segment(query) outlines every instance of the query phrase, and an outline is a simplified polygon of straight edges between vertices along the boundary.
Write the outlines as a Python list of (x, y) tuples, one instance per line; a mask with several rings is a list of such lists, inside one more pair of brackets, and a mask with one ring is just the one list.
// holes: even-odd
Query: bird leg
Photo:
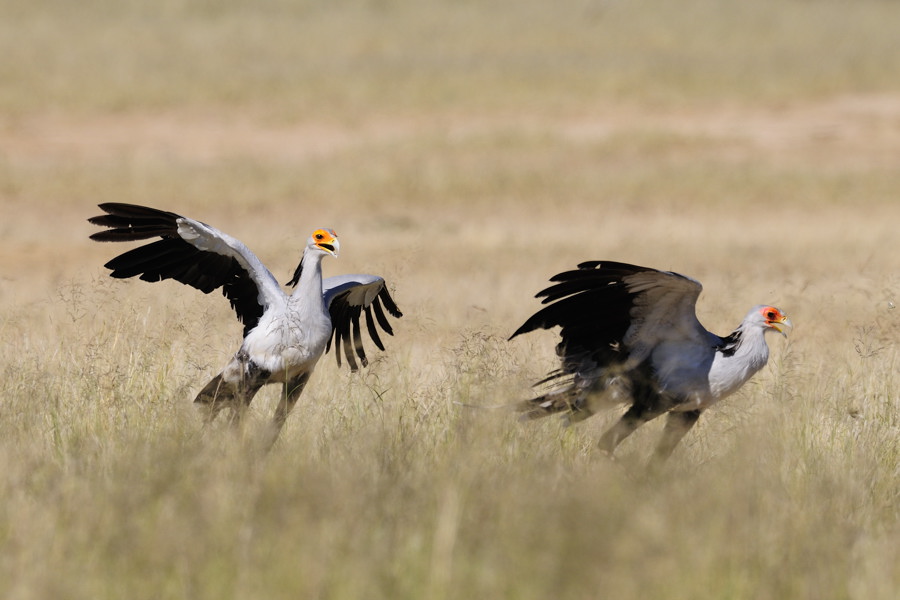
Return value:
[(255, 395), (271, 375), (268, 371), (262, 369), (247, 357), (246, 353), (241, 350), (219, 375), (212, 379), (198, 394), (194, 401), (205, 406), (204, 424), (210, 424), (224, 408), (231, 408), (231, 413), (229, 420), (231, 426), (237, 428), (240, 424), (243, 416)]
[(614, 451), (617, 446), (643, 424), (659, 416), (666, 411), (662, 409), (652, 409), (645, 406), (632, 405), (620, 419), (619, 421), (605, 432), (601, 438), (598, 445), (602, 452), (609, 456), (613, 456)]
[(304, 373), (294, 378), (286, 381), (284, 384), (281, 400), (276, 408), (274, 416), (267, 433), (265, 441), (265, 448), (267, 452), (274, 445), (287, 418), (297, 401), (309, 379), (310, 373)]
[(659, 444), (657, 446), (653, 456), (652, 462), (656, 464), (661, 464), (666, 461), (680, 441), (697, 422), (702, 411), (700, 410), (676, 412), (669, 412), (667, 419)]
[(229, 408), (231, 412), (228, 418), (228, 423), (234, 428), (239, 427), (243, 417), (253, 398), (262, 386), (263, 382), (256, 381), (251, 385), (241, 385), (235, 386), (221, 381), (221, 376), (217, 376), (198, 395), (194, 402), (204, 404), (205, 412), (203, 419), (205, 425), (211, 424), (224, 408)]
[(223, 375), (220, 373), (206, 384), (193, 401), (203, 407), (203, 419), (205, 426), (213, 422), (224, 407), (231, 406), (234, 400), (234, 393), (229, 385), (223, 381)]
[(235, 429), (239, 428), (243, 418), (249, 408), (251, 401), (264, 384), (264, 381), (255, 381), (250, 385), (242, 385), (237, 391), (234, 396), (234, 401), (227, 405), (231, 408), (231, 414), (228, 422)]

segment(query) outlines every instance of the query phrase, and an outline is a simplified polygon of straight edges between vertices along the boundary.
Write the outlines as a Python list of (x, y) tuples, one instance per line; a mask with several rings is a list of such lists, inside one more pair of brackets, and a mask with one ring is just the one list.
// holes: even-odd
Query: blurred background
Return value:
[[(893, 598), (898, 588), (898, 291), (900, 287), (900, 3), (887, 0), (682, 0), (441, 1), (437, 0), (156, 0), (4, 0), (0, 15), (0, 299), (5, 399), (0, 406), (0, 595), (10, 598), (89, 597), (424, 597)], [(790, 341), (772, 340), (772, 364), (752, 385), (706, 417), (673, 458), (671, 477), (654, 483), (631, 478), (653, 445), (654, 430), (623, 446), (623, 470), (592, 456), (603, 419), (567, 431), (556, 422), (526, 427), (491, 407), (529, 396), (529, 384), (555, 367), (553, 331), (504, 341), (538, 306), (533, 296), (552, 275), (588, 259), (611, 259), (678, 271), (705, 283), (697, 314), (708, 329), (726, 335), (753, 304), (773, 303), (790, 315), (797, 327)], [(124, 249), (87, 240), (101, 202), (141, 203), (200, 219), (246, 242), (284, 283), (312, 229), (332, 226), (342, 237), (341, 257), (324, 263), (325, 275), (360, 272), (384, 275), (405, 314), (381, 359), (363, 376), (350, 376), (325, 357), (274, 455), (261, 467), (226, 436), (207, 439), (189, 405), (194, 393), (236, 350), (240, 328), (223, 299), (171, 283), (111, 282), (101, 265)], [(278, 392), (260, 396), (258, 420), (266, 419)]]

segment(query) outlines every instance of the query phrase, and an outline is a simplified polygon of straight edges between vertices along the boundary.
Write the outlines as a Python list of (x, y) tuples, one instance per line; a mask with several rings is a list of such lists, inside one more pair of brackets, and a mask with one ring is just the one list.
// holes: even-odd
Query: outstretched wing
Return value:
[(137, 276), (142, 280), (152, 282), (167, 279), (173, 279), (207, 293), (220, 288), (244, 326), (244, 336), (256, 326), (263, 312), (272, 304), (284, 302), (285, 296), (274, 277), (255, 255), (241, 242), (206, 224), (169, 212), (147, 207), (120, 203), (106, 203), (98, 205), (106, 214), (87, 219), (90, 223), (109, 228), (89, 236), (95, 241), (126, 242), (162, 238), (123, 253), (105, 264), (114, 278), (128, 278)]
[(545, 381), (574, 374), (588, 380), (595, 379), (615, 364), (627, 369), (638, 367), (661, 341), (709, 342), (708, 334), (696, 318), (695, 305), (702, 288), (699, 282), (679, 274), (619, 262), (592, 261), (578, 264), (578, 269), (557, 274), (551, 280), (555, 284), (536, 294), (547, 306), (528, 319), (511, 337), (534, 330), (561, 326), (561, 341), (556, 350), (562, 362), (560, 369), (549, 376)]
[(368, 362), (364, 349), (360, 323), (361, 315), (365, 315), (366, 330), (378, 349), (385, 350), (378, 332), (379, 328), (390, 335), (394, 334), (385, 312), (396, 318), (402, 316), (387, 288), (383, 278), (372, 275), (343, 275), (326, 278), (323, 282), (323, 290), (324, 302), (330, 313), (333, 330), (332, 338), (329, 340), (326, 352), (330, 350), (333, 341), (337, 363), (341, 365), (341, 344), (343, 344), (343, 353), (352, 371), (356, 371), (358, 367), (354, 353), (364, 367)]

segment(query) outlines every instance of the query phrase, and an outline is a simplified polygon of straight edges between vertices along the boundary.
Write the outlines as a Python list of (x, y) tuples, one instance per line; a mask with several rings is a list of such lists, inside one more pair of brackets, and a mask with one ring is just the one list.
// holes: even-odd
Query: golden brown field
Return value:
[[(0, 374), (0, 597), (13, 600), (131, 598), (473, 598), (894, 599), (900, 590), (900, 225), (900, 3), (881, 1), (602, 1), (522, 2), (292, 1), (32, 2), (9, 0), (0, 19)], [(567, 429), (554, 420), (523, 424), (500, 406), (531, 395), (530, 384), (554, 367), (554, 332), (505, 340), (539, 305), (533, 297), (550, 276), (583, 260), (603, 258), (677, 270), (705, 283), (698, 314), (708, 329), (727, 334), (754, 303), (775, 303), (792, 317), (796, 329), (787, 341), (772, 335), (770, 365), (740, 392), (704, 415), (658, 477), (641, 475), (660, 428), (652, 423), (623, 444), (613, 465), (593, 449), (613, 413)], [(125, 248), (88, 241), (98, 202), (143, 203), (201, 219), (246, 242), (283, 282), (289, 278), (308, 232), (325, 225), (341, 234), (342, 256), (325, 262), (325, 275), (364, 272), (385, 275), (405, 316), (367, 370), (354, 376), (325, 356), (272, 453), (263, 459), (250, 449), (278, 398), (275, 386), (259, 395), (243, 433), (202, 426), (190, 400), (235, 351), (241, 329), (224, 299), (168, 282), (112, 281), (101, 264)]]

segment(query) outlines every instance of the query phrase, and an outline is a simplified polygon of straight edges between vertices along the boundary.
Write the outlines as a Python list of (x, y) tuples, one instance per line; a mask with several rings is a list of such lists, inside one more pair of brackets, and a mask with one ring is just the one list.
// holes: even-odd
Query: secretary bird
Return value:
[(106, 213), (89, 219), (90, 223), (108, 228), (89, 237), (102, 242), (129, 242), (161, 238), (126, 252), (105, 263), (114, 278), (138, 277), (149, 282), (172, 279), (207, 293), (220, 288), (243, 325), (243, 344), (225, 368), (202, 388), (194, 400), (205, 409), (205, 422), (212, 422), (223, 408), (230, 408), (232, 424), (238, 424), (257, 391), (265, 384), (282, 383), (282, 394), (266, 437), (267, 449), (274, 443), (319, 360), (334, 344), (337, 363), (341, 365), (340, 345), (352, 371), (367, 364), (359, 322), (364, 312), (367, 332), (378, 349), (385, 350), (377, 329), (394, 335), (384, 310), (396, 319), (402, 316), (391, 296), (382, 277), (371, 275), (345, 275), (323, 279), (321, 263), (325, 256), (338, 256), (340, 245), (333, 229), (316, 229), (308, 239), (301, 260), (288, 284), (295, 288), (287, 295), (264, 264), (240, 241), (204, 223), (174, 213), (132, 204), (107, 203), (98, 205)]
[(694, 307), (703, 287), (698, 281), (677, 273), (611, 261), (590, 261), (550, 278), (553, 284), (535, 295), (547, 305), (531, 317), (509, 339), (537, 329), (560, 327), (561, 340), (555, 349), (562, 366), (536, 385), (550, 384), (553, 389), (545, 394), (517, 405), (526, 420), (564, 412), (568, 423), (580, 422), (605, 407), (624, 402), (628, 411), (600, 437), (599, 448), (611, 458), (620, 443), (642, 425), (668, 412), (667, 422), (654, 455), (654, 465), (664, 462), (706, 409), (737, 390), (767, 363), (769, 352), (764, 333), (775, 330), (786, 337), (793, 324), (777, 307), (763, 305), (753, 307), (734, 331), (723, 338), (706, 330), (697, 319)]

